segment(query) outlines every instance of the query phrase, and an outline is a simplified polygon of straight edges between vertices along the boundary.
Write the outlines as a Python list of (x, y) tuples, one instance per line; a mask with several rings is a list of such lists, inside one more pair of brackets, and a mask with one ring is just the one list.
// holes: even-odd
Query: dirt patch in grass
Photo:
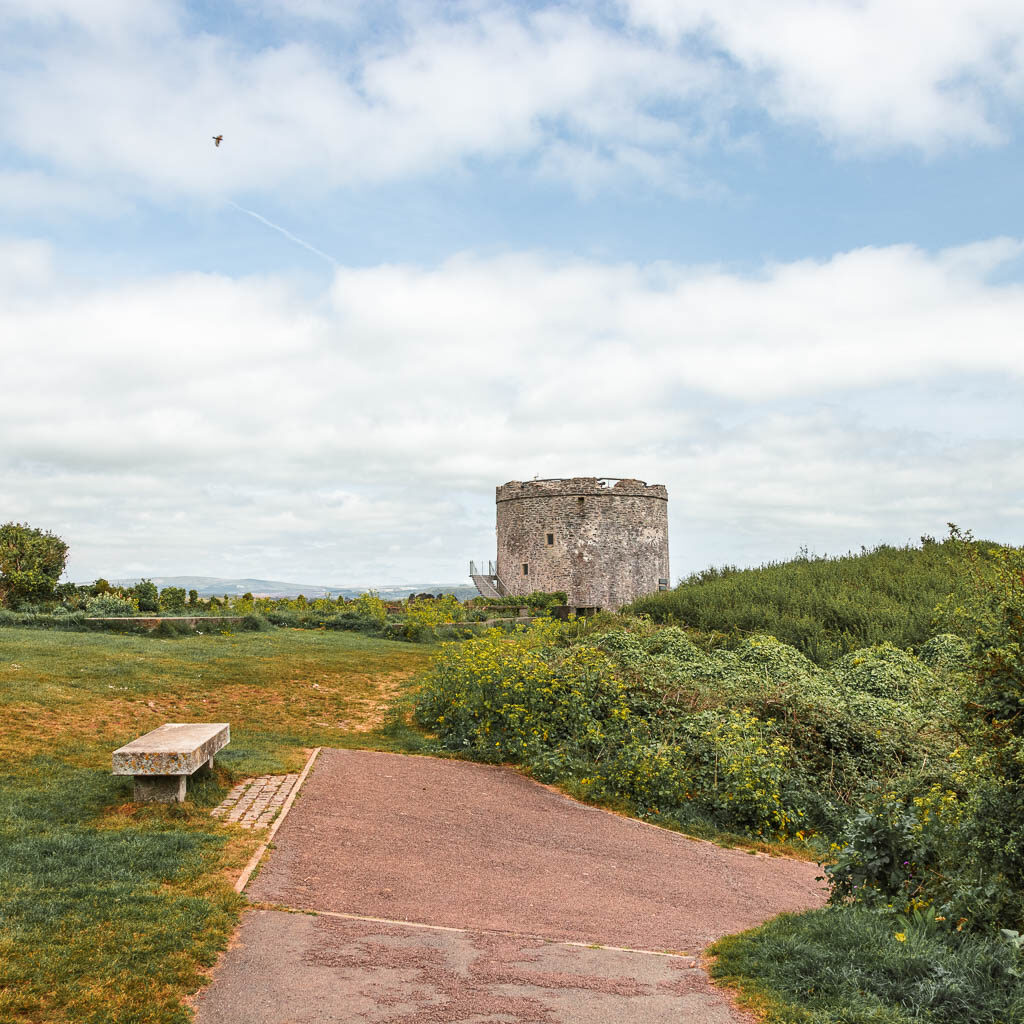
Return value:
[(337, 723), (337, 727), (356, 733), (366, 733), (379, 728), (384, 724), (397, 697), (407, 689), (409, 681), (408, 674), (391, 673), (371, 680), (372, 691), (365, 697), (350, 699), (351, 710), (349, 716), (342, 721)]

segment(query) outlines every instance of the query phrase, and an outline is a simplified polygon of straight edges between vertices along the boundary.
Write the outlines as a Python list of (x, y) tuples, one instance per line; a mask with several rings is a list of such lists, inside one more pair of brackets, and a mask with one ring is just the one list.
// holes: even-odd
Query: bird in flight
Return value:
[(217, 135), (212, 137), (215, 143), (215, 147), (219, 147), (223, 139), (223, 135)]

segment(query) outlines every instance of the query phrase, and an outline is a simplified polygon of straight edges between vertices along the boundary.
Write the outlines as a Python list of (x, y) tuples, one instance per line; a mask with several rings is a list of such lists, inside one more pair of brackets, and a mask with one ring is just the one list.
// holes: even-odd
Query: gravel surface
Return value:
[(720, 936), (748, 928), (781, 912), (812, 908), (825, 903), (816, 865), (722, 848), (577, 803), (531, 781), (511, 769), (431, 758), (363, 751), (324, 750), (275, 840), (275, 849), (246, 890), (251, 899), (298, 909), (330, 911), (468, 929), (644, 949), (695, 953)]

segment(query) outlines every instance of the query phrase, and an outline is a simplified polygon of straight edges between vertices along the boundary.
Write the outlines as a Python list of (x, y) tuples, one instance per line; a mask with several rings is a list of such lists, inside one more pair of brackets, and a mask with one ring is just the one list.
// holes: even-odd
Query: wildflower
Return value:
[(906, 935), (903, 931), (894, 933), (896, 940), (900, 942), (905, 942), (906, 938)]

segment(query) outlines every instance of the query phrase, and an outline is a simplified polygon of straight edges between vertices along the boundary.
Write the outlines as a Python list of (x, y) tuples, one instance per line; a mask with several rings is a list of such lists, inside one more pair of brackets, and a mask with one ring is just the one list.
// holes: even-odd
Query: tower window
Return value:
[(528, 563), (522, 563), (522, 571), (524, 576), (527, 576), (529, 572), (529, 568)]
[(547, 533), (546, 538), (546, 542), (548, 546), (554, 546), (554, 533)]

